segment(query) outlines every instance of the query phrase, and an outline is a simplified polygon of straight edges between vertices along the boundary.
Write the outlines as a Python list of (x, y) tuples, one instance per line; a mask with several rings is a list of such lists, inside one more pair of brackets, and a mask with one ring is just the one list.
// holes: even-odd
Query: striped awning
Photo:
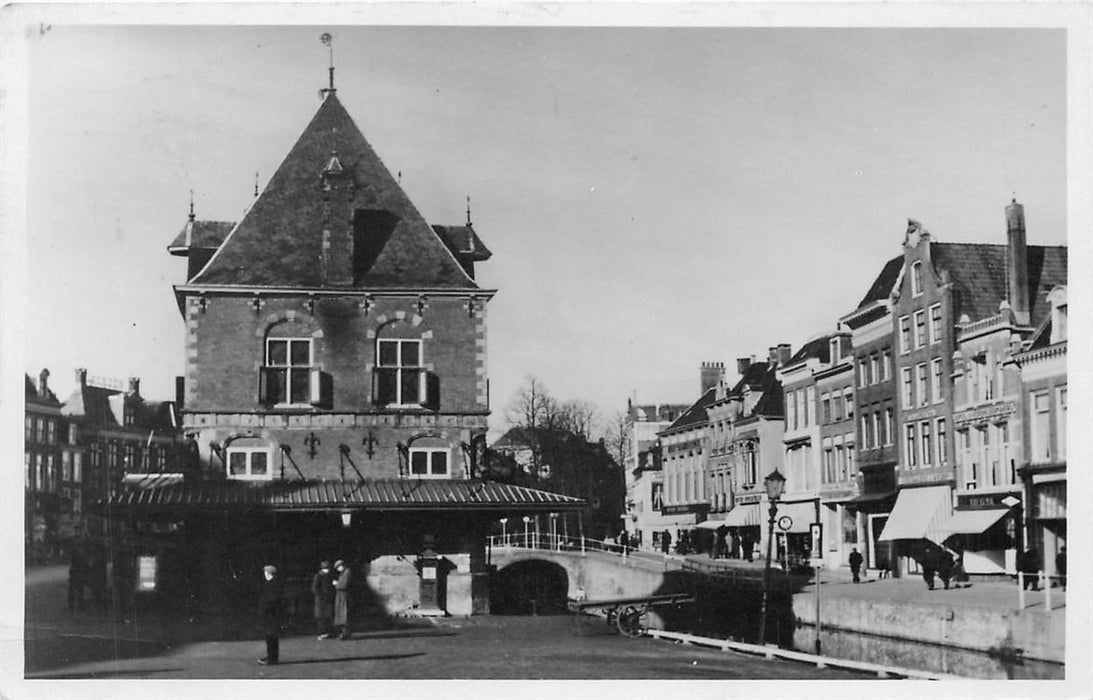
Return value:
[(929, 539), (940, 544), (948, 537), (946, 526), (952, 516), (951, 489), (946, 485), (900, 489), (896, 502), (878, 540), (885, 541), (904, 539)]
[(583, 499), (515, 485), (477, 480), (415, 479), (381, 479), (358, 481), (295, 481), (247, 482), (237, 481), (170, 483), (157, 488), (125, 489), (115, 493), (103, 506), (130, 511), (228, 509), (253, 508), (272, 511), (338, 511), (347, 509), (385, 511), (400, 510), (471, 511), (476, 510), (542, 512), (579, 509), (587, 505)]
[(735, 507), (729, 512), (724, 521), (724, 525), (730, 527), (757, 526), (761, 524), (760, 511), (760, 504), (748, 504), (746, 505), (739, 505)]

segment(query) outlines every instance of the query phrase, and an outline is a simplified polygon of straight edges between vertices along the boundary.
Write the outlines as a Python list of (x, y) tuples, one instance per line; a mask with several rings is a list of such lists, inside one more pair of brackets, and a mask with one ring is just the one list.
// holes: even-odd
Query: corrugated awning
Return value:
[(759, 508), (759, 504), (739, 505), (730, 511), (723, 522), (723, 524), (729, 527), (756, 526), (761, 524)]
[(583, 499), (514, 485), (477, 480), (412, 479), (385, 479), (381, 480), (349, 481), (196, 482), (167, 484), (160, 487), (123, 490), (115, 493), (105, 505), (135, 512), (169, 509), (182, 510), (255, 508), (276, 511), (403, 510), (489, 510), (552, 511), (579, 509), (587, 504)]
[(946, 523), (944, 528), (945, 534), (980, 534), (1004, 517), (1011, 511), (1007, 508), (999, 509), (961, 510), (955, 511), (952, 516)]
[(787, 515), (792, 521), (791, 527), (787, 530), (783, 530), (779, 524), (779, 530), (792, 533), (810, 533), (810, 525), (817, 521), (814, 501), (795, 503), (779, 503), (775, 520), (780, 520)]
[(878, 540), (885, 541), (904, 539), (929, 539), (940, 542), (945, 539), (945, 524), (952, 515), (950, 486), (945, 485), (903, 489), (899, 491), (895, 504)]

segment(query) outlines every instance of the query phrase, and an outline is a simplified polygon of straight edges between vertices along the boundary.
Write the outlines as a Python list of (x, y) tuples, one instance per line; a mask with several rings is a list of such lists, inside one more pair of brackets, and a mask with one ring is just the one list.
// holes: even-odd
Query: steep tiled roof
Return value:
[(666, 428), (663, 432), (669, 432), (674, 431), (704, 423), (708, 420), (707, 413), (707, 408), (716, 400), (716, 387), (711, 387), (693, 404), (688, 409)]
[(783, 416), (784, 408), (784, 399), (783, 392), (774, 367), (769, 367), (762, 377), (759, 390), (763, 393), (752, 411), (752, 415), (775, 416)]
[(814, 358), (825, 364), (829, 362), (830, 354), (830, 342), (833, 334), (826, 334), (806, 342), (791, 358), (787, 365), (793, 365), (806, 360)]
[(334, 93), (329, 94), (262, 193), (202, 271), (191, 282), (196, 285), (209, 284), (265, 286), (322, 287), (322, 232), (326, 215), (321, 176), (336, 150), (337, 158), (354, 187), (352, 208), (377, 222), (367, 239), (363, 267), (354, 270), (356, 288), (476, 288), (476, 284), (464, 271), (435, 231), (427, 224), (354, 123)]
[(28, 374), (24, 374), (25, 380), (25, 399), (40, 404), (44, 403), (49, 404), (59, 405), (59, 402), (54, 392), (47, 387), (44, 396), (40, 393), (38, 387)]
[(169, 250), (183, 250), (191, 247), (198, 248), (218, 248), (234, 227), (236, 222), (193, 220), (186, 223), (183, 228), (168, 247)]
[(82, 386), (77, 388), (65, 402), (62, 409), (62, 414), (71, 417), (85, 420), (90, 423), (97, 425), (120, 425), (122, 417), (116, 415), (111, 399), (119, 394), (119, 391), (93, 386)]
[(169, 483), (160, 487), (127, 489), (118, 492), (110, 499), (110, 505), (125, 508), (230, 508), (253, 507), (275, 510), (339, 510), (347, 507), (369, 510), (515, 510), (529, 511), (580, 508), (587, 504), (583, 499), (535, 489), (507, 484), (469, 480), (439, 480), (376, 479), (355, 482), (345, 481), (203, 482), (187, 483)]
[(857, 308), (861, 308), (871, 303), (888, 297), (902, 269), (904, 259), (902, 255), (891, 259), (886, 263), (868, 291), (859, 304)]
[[(965, 313), (973, 321), (997, 315), (1000, 302), (1008, 297), (1006, 265), (1007, 246), (995, 244), (935, 243), (931, 244), (931, 256), (936, 271), (948, 270), (956, 295), (954, 312), (957, 319)], [(1063, 246), (1027, 246), (1028, 283), (1031, 325), (1038, 326), (1051, 309), (1045, 297), (1054, 285), (1067, 284), (1067, 248)]]

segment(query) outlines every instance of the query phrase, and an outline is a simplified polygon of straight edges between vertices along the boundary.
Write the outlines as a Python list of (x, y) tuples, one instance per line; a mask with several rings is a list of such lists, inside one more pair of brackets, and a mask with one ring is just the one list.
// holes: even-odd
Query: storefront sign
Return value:
[(855, 489), (837, 489), (839, 490), (823, 491), (820, 492), (820, 496), (822, 500), (833, 501), (848, 499), (853, 497), (857, 494)]
[(742, 505), (753, 504), (761, 502), (763, 494), (759, 493), (754, 493), (752, 494), (737, 494), (734, 500), (736, 505)]
[(977, 509), (988, 509), (1007, 508), (1015, 504), (1019, 500), (1014, 494), (1006, 493), (996, 493), (992, 494), (958, 495), (958, 507), (962, 509), (972, 510)]
[(694, 513), (704, 513), (708, 511), (709, 507), (709, 503), (696, 503), (694, 504), (668, 505), (663, 507), (660, 512), (664, 515), (674, 515)]
[(944, 485), (952, 483), (953, 479), (951, 467), (933, 470), (909, 471), (901, 470), (899, 474), (899, 482), (900, 486), (915, 484), (933, 483), (939, 485)]
[(955, 414), (954, 415), (954, 423), (958, 426), (962, 426), (974, 423), (987, 422), (1016, 413), (1016, 403), (1011, 401), (1003, 402), (975, 408)]
[(901, 421), (906, 422), (912, 422), (936, 417), (941, 414), (941, 410), (937, 407), (931, 407), (905, 413), (900, 416)]

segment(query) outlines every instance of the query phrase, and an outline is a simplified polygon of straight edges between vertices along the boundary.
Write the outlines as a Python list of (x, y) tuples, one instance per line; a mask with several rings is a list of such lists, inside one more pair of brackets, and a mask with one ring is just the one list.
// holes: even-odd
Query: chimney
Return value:
[(770, 346), (768, 350), (768, 363), (773, 366), (777, 365), (778, 357), (778, 346)]
[(724, 363), (718, 362), (703, 362), (701, 366), (700, 377), (700, 385), (701, 383), (700, 393), (703, 394), (711, 388), (716, 386), (724, 378)]
[(75, 380), (77, 384), (80, 388), (86, 387), (87, 373), (86, 368), (79, 368), (75, 370)]
[(128, 393), (134, 395), (139, 396), (140, 392), (140, 379), (136, 377), (128, 377)]
[(743, 375), (750, 366), (752, 362), (753, 358), (751, 357), (744, 357), (742, 358), (737, 358), (737, 370), (738, 374)]
[(50, 374), (49, 370), (44, 368), (39, 375), (39, 383), (38, 392), (40, 397), (44, 397), (48, 395), (49, 388), (48, 385), (48, 378)]
[(1027, 256), (1026, 249), (1026, 236), (1023, 207), (1014, 198), (1006, 208), (1007, 230), (1007, 293), (1016, 320), (1019, 324), (1026, 325), (1030, 322), (1029, 312)]
[(777, 347), (777, 361), (779, 366), (787, 365), (792, 356), (791, 345), (787, 343), (780, 343)]

